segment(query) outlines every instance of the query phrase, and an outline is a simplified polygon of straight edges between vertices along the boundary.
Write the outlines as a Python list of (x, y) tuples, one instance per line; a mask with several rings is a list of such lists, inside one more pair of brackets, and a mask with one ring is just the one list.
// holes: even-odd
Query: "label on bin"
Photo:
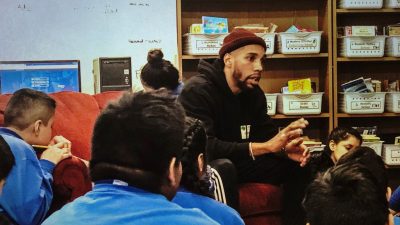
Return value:
[[(400, 51), (400, 41), (398, 44), (398, 51)], [(399, 0), (399, 1), (400, 1), (400, 0)]]
[(351, 109), (354, 110), (358, 110), (375, 109), (381, 109), (381, 102), (379, 101), (371, 101), (369, 102), (351, 102)]
[(396, 150), (398, 149), (394, 150), (396, 149), (391, 149), (391, 157), (394, 158), (400, 158), (400, 149)]
[(364, 43), (352, 41), (350, 44), (350, 49), (353, 50), (380, 50), (380, 42), (362, 42)]
[(222, 45), (222, 41), (218, 40), (197, 40), (196, 43), (196, 49), (206, 49), (215, 48), (220, 49)]
[(272, 110), (272, 106), (273, 108), (272, 103), (273, 102), (268, 102), (267, 100), (267, 109), (268, 111)]
[(270, 49), (272, 45), (272, 42), (266, 39), (264, 39), (264, 40), (266, 44), (266, 50)]
[(296, 48), (309, 47), (316, 48), (317, 46), (317, 39), (315, 38), (310, 38), (308, 39), (288, 39), (286, 40), (286, 44), (287, 48)]
[(289, 110), (304, 110), (315, 109), (319, 109), (319, 101), (289, 101)]

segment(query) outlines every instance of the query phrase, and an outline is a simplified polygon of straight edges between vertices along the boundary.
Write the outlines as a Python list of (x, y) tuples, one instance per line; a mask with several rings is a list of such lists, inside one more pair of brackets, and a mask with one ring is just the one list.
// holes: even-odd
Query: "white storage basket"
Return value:
[(388, 144), (384, 144), (383, 146), (382, 153), (382, 157), (384, 161), (387, 165), (400, 165), (400, 145)]
[(386, 38), (385, 51), (385, 55), (390, 56), (396, 57), (400, 57), (400, 36), (390, 36)]
[(362, 145), (363, 146), (369, 147), (373, 149), (376, 153), (377, 155), (382, 156), (382, 149), (384, 141), (375, 141), (373, 142), (363, 142)]
[(278, 33), (278, 51), (283, 54), (301, 54), (318, 53), (320, 52), (322, 31), (316, 31), (312, 32), (300, 32), (296, 33), (288, 32), (284, 32)]
[(344, 57), (383, 57), (384, 53), (385, 41), (385, 37), (383, 34), (378, 36), (368, 37), (352, 36), (348, 36), (339, 38), (340, 40), (340, 50), (339, 54)]
[(184, 37), (183, 44), (183, 53), (189, 55), (218, 55), (220, 49), (223, 43), (223, 39), (228, 35), (226, 34), (186, 34), (182, 37)]
[(386, 111), (390, 112), (399, 113), (400, 113), (400, 92), (389, 92), (387, 93), (386, 94), (385, 101), (385, 105)]
[(339, 8), (352, 9), (367, 9), (378, 8), (382, 8), (383, 4), (383, 0), (340, 0), (339, 3)]
[(277, 96), (279, 94), (266, 94), (268, 93), (265, 94), (267, 105), (267, 114), (270, 115), (274, 115), (276, 114), (276, 110)]
[(278, 94), (278, 104), (277, 108), (278, 112), (287, 115), (300, 115), (317, 114), (321, 114), (322, 104), (322, 97), (323, 93), (301, 94)]
[(374, 92), (370, 93), (339, 93), (339, 109), (343, 112), (350, 114), (378, 114), (384, 112), (385, 96), (386, 92)]
[(256, 33), (256, 35), (262, 38), (263, 38), (266, 43), (267, 48), (266, 50), (266, 54), (269, 55), (273, 54), (274, 53), (275, 41), (275, 33)]
[(385, 4), (384, 2), (385, 8), (400, 8), (400, 0), (385, 0)]

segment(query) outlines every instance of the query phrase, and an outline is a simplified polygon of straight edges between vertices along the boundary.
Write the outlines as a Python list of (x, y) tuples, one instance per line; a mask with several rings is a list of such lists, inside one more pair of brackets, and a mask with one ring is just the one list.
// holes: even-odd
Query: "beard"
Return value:
[(258, 75), (258, 78), (255, 78), (254, 75), (256, 74), (248, 75), (243, 81), (242, 78), (244, 77), (243, 73), (235, 69), (234, 73), (233, 74), (233, 78), (236, 80), (238, 88), (239, 88), (243, 91), (246, 91), (254, 89), (259, 84), (250, 84), (250, 88), (249, 86), (249, 83), (246, 83), (251, 79), (257, 79), (258, 82), (260, 78), (260, 75)]

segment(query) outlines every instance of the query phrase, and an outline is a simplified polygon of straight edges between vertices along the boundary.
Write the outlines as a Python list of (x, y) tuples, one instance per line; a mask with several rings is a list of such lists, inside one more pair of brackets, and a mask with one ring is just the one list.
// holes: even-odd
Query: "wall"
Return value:
[(55, 0), (2, 0), (0, 10), (0, 60), (4, 61), (31, 60), (53, 60), (76, 59), (81, 60), (81, 70), (82, 92), (91, 94), (94, 92), (93, 85), (92, 64), (93, 58), (104, 57), (113, 57), (132, 56), (132, 67), (133, 81), (135, 88), (139, 88), (140, 84), (136, 77), (136, 73), (146, 62), (147, 51), (152, 48), (162, 48), (165, 58), (176, 64), (178, 51), (177, 49), (176, 0)]

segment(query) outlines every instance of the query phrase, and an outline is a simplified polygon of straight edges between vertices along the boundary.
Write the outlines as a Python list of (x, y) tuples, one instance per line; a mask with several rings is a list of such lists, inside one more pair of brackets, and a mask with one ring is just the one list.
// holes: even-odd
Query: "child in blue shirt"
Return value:
[(206, 150), (207, 136), (200, 120), (188, 117), (186, 119), (186, 128), (183, 154), (182, 159), (182, 176), (180, 188), (172, 201), (185, 208), (198, 208), (211, 218), (221, 224), (234, 225), (238, 224), (240, 225), (244, 223), (239, 214), (232, 208), (211, 198), (212, 196), (214, 184), (211, 180), (211, 171), (210, 166), (207, 166), (207, 157)]
[[(17, 224), (24, 225), (40, 224), (44, 218), (51, 204), (53, 195), (51, 187), (52, 181), (52, 172), (56, 164), (62, 160), (71, 156), (71, 143), (61, 136), (57, 136), (52, 139), (52, 124), (53, 124), (56, 102), (45, 93), (29, 89), (20, 89), (13, 94), (6, 107), (4, 114), (4, 123), (5, 127), (0, 128), (0, 136), (9, 147), (13, 156), (15, 159), (15, 163), (7, 177), (0, 198), (0, 213), (5, 215)], [(31, 145), (45, 145), (50, 147), (43, 151), (39, 160)]]

